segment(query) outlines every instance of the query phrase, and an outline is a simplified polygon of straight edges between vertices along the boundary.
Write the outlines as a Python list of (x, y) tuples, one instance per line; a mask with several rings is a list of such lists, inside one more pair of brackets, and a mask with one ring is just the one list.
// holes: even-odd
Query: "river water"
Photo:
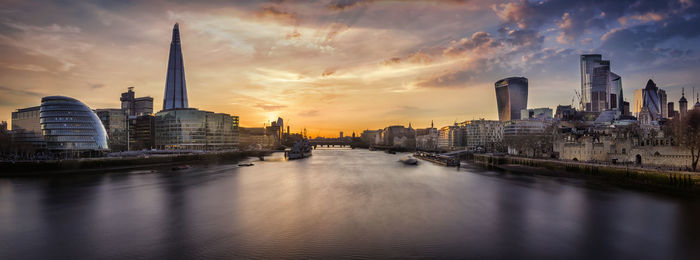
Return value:
[(700, 252), (700, 201), (621, 189), (585, 180), (523, 175), (468, 166), (459, 169), (443, 167), (422, 161), (418, 166), (406, 166), (396, 161), (402, 156), (364, 150), (336, 149), (319, 149), (309, 159), (286, 161), (278, 153), (251, 167), (239, 167), (235, 164), (197, 165), (182, 171), (171, 171), (169, 167), (154, 168), (157, 172), (120, 171), (55, 178), (22, 178), (0, 179), (0, 259), (125, 259), (220, 258), (396, 258), (639, 259), (699, 259)]

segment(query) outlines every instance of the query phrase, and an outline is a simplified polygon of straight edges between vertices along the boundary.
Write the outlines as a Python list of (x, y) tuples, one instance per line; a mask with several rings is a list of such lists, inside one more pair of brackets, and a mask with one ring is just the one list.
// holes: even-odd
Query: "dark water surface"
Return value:
[(286, 162), (277, 154), (265, 162), (257, 162), (251, 167), (239, 167), (235, 165), (196, 165), (187, 170), (174, 172), (165, 167), (152, 174), (123, 171), (100, 175), (65, 176), (58, 178), (24, 178), (0, 179), (0, 259), (77, 259), (265, 258), (434, 258), (643, 259), (699, 259), (700, 252), (700, 202), (609, 187), (582, 180), (518, 175), (472, 167), (457, 169), (437, 166), (423, 161), (416, 167), (405, 166), (395, 161), (401, 156), (363, 150), (315, 150), (312, 158)]

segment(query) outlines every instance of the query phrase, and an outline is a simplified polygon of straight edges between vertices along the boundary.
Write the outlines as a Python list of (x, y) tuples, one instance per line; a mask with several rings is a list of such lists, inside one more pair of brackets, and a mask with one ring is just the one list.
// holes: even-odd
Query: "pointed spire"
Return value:
[(432, 119), (431, 122), (431, 128), (434, 128), (434, 124)]
[(179, 24), (177, 22), (173, 28), (169, 55), (168, 68), (166, 76), (166, 85), (163, 105), (163, 109), (188, 108), (188, 103), (183, 57), (181, 47), (179, 28)]
[(679, 99), (679, 103), (687, 103), (687, 99), (685, 97), (684, 92), (684, 88), (682, 88), (682, 96), (680, 100)]

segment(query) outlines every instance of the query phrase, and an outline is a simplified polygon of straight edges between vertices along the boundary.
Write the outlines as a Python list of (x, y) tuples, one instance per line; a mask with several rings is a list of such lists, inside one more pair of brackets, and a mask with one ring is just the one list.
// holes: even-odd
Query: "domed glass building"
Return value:
[(99, 151), (108, 149), (108, 141), (106, 130), (97, 116), (91, 109), (81, 102), (72, 98), (61, 96), (50, 96), (42, 98), (40, 112), (40, 123), (47, 150), (61, 152)]

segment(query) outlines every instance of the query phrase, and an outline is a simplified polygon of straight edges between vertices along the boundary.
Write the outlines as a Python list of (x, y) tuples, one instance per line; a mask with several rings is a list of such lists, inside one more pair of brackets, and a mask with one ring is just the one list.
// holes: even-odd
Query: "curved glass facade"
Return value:
[(85, 150), (108, 150), (107, 134), (103, 125), (97, 116), (91, 109), (81, 102), (72, 98), (60, 96), (50, 96), (42, 98), (40, 113), (40, 122), (43, 136), (46, 142), (46, 148), (49, 150), (68, 151)]
[(519, 119), (521, 118), (520, 111), (527, 108), (528, 90), (528, 82), (527, 78), (521, 77), (512, 77), (497, 81), (495, 84), (497, 103), (499, 116), (499, 121), (507, 121)]

